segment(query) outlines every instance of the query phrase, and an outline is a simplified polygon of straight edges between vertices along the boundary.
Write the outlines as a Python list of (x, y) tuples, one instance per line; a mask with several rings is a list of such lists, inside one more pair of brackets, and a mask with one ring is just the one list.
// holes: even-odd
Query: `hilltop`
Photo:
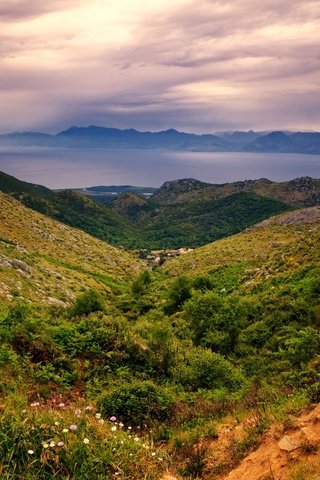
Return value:
[(143, 229), (145, 239), (149, 240), (149, 246), (153, 248), (165, 248), (194, 247), (242, 231), (261, 220), (282, 212), (298, 207), (316, 205), (320, 203), (320, 180), (307, 177), (303, 177), (287, 182), (273, 182), (267, 179), (251, 180), (218, 185), (201, 182), (195, 179), (184, 179), (165, 182), (150, 198), (142, 200), (136, 195), (117, 197), (110, 206)]

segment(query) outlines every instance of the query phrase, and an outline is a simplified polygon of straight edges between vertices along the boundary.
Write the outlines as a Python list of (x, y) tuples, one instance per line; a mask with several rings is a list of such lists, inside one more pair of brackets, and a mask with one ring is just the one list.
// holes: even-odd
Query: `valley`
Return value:
[[(319, 392), (319, 352), (320, 208), (318, 204), (318, 180), (304, 178), (280, 185), (266, 180), (224, 185), (210, 185), (190, 179), (167, 183), (154, 194), (157, 207), (165, 218), (180, 206), (184, 216), (202, 198), (201, 206), (243, 195), (286, 205), (286, 210), (275, 216), (266, 215), (240, 232), (193, 249), (158, 266), (138, 257), (137, 252), (114, 246), (35, 210), (35, 204), (50, 213), (55, 192), (2, 175), (1, 211), (0, 234), (0, 366), (1, 370), (0, 439), (0, 470), (4, 479), (53, 479), (147, 479), (264, 480), (272, 475), (279, 480), (315, 480), (319, 461), (317, 427)], [(146, 207), (147, 200), (130, 191), (115, 198), (116, 208), (107, 210), (117, 218), (147, 218), (154, 205)], [(66, 194), (73, 209), (75, 199), (80, 202), (79, 212), (104, 212), (106, 207), (73, 192), (59, 193), (58, 198)], [(271, 452), (268, 461), (262, 454), (267, 449)], [(285, 450), (295, 441), (292, 453)], [(68, 202), (63, 213), (68, 214)], [(113, 229), (123, 224), (113, 223)]]

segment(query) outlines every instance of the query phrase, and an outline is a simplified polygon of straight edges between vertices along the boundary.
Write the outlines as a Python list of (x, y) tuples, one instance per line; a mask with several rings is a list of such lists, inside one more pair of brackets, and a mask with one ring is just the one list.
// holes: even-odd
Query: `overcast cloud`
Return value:
[(188, 131), (209, 132), (228, 129), (320, 129), (320, 1), (270, 0), (228, 0), (224, 1), (204, 0), (63, 0), (37, 1), (7, 0), (0, 8), (0, 100), (1, 104), (0, 131), (35, 129), (43, 131), (58, 131), (72, 124), (82, 125), (97, 124), (122, 128), (134, 127), (143, 130), (158, 130), (172, 127)]

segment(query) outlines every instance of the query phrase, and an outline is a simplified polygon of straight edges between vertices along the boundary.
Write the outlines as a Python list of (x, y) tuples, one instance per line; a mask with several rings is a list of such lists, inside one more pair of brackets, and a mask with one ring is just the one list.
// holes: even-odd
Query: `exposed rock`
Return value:
[(47, 297), (47, 300), (49, 304), (62, 306), (65, 307), (68, 305), (64, 302), (56, 298), (52, 297)]
[(320, 220), (320, 207), (310, 207), (302, 210), (289, 213), (277, 218), (276, 223), (283, 225), (288, 225), (292, 224), (297, 225), (302, 225), (315, 222)]
[(320, 438), (318, 434), (313, 430), (312, 429), (307, 427), (302, 427), (301, 430), (302, 436), (309, 444), (316, 445), (320, 443)]
[(31, 272), (34, 270), (24, 262), (18, 259), (12, 259), (10, 261), (13, 267), (15, 267), (26, 272), (32, 273)]
[(278, 442), (279, 449), (289, 452), (293, 451), (300, 447), (301, 446), (294, 441), (289, 438), (291, 437), (285, 436)]
[(12, 266), (9, 260), (5, 260), (4, 258), (4, 260), (0, 259), (0, 267), (12, 268)]

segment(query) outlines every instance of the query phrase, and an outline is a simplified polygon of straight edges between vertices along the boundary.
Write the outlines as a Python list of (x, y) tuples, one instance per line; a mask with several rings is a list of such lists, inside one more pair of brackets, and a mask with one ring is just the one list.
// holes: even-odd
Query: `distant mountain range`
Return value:
[(270, 133), (250, 131), (246, 132), (238, 131), (226, 133), (200, 135), (182, 132), (173, 129), (157, 132), (141, 132), (134, 129), (123, 130), (96, 126), (82, 127), (74, 126), (55, 135), (35, 132), (17, 132), (0, 135), (0, 146), (27, 146), (76, 148), (149, 149), (169, 149), (190, 151), (235, 152), (239, 151), (254, 152), (320, 154), (320, 132), (289, 132), (275, 131)]

